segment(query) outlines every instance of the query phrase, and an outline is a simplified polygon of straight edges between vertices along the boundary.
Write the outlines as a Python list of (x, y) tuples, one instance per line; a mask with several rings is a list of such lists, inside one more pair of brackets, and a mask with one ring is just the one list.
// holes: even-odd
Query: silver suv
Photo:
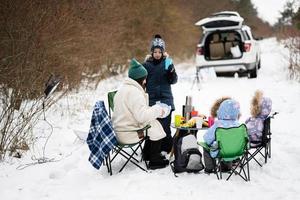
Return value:
[(261, 59), (260, 54), (260, 47), (258, 42), (252, 35), (250, 27), (243, 24), (244, 19), (236, 12), (228, 11), (214, 13), (214, 14), (197, 22), (195, 25), (201, 27), (203, 31), (203, 35), (197, 47), (196, 60), (196, 64), (197, 72), (203, 68), (213, 67), (217, 74), (228, 72), (242, 74), (247, 73), (250, 78), (256, 78), (258, 69), (260, 68)]

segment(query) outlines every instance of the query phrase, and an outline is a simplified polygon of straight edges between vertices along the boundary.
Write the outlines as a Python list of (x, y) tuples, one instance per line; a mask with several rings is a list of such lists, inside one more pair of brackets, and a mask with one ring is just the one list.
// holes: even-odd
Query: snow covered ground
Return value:
[[(49, 199), (53, 200), (66, 199), (80, 200), (87, 199), (154, 199), (222, 199), (300, 199), (299, 185), (300, 181), (300, 153), (298, 120), (296, 116), (300, 116), (300, 87), (299, 83), (287, 80), (287, 69), (286, 52), (281, 45), (273, 38), (261, 41), (262, 49), (262, 66), (257, 79), (222, 77), (214, 79), (206, 79), (201, 85), (200, 91), (195, 87), (191, 89), (195, 71), (193, 62), (175, 63), (179, 78), (179, 82), (172, 87), (177, 108), (174, 114), (181, 113), (180, 109), (185, 100), (185, 95), (192, 95), (194, 104), (197, 110), (208, 115), (210, 106), (215, 99), (223, 95), (231, 96), (240, 102), (242, 114), (241, 123), (249, 116), (250, 100), (256, 89), (260, 89), (273, 100), (273, 110), (280, 113), (272, 122), (272, 157), (267, 164), (261, 168), (255, 163), (250, 164), (251, 182), (245, 182), (237, 176), (232, 177), (229, 181), (217, 180), (216, 175), (207, 175), (202, 172), (198, 174), (180, 174), (178, 178), (174, 177), (170, 167), (160, 170), (151, 171), (146, 173), (129, 164), (122, 173), (116, 173), (112, 176), (108, 175), (105, 166), (98, 171), (93, 168), (88, 161), (89, 151), (85, 142), (78, 139), (77, 134), (83, 137), (87, 134), (94, 103), (98, 100), (106, 100), (107, 92), (117, 88), (121, 83), (123, 77), (119, 76), (102, 81), (95, 91), (88, 87), (84, 87), (56, 103), (47, 114), (47, 120), (53, 125), (53, 131), (46, 147), (44, 156), (54, 161), (42, 164), (37, 164), (35, 159), (43, 156), (43, 145), (46, 141), (47, 136), (51, 134), (51, 128), (49, 124), (41, 120), (33, 132), (39, 136), (36, 148), (32, 149), (21, 159), (10, 158), (0, 164), (0, 200), (19, 199), (26, 200), (39, 199), (37, 200)], [(123, 162), (119, 159), (112, 167), (116, 171)]]
[[(284, 9), (284, 5), (285, 6), (287, 2), (291, 2), (293, 0), (251, 0), (252, 4), (256, 7), (258, 14), (258, 16), (271, 25), (274, 25), (278, 20), (281, 16), (280, 11), (281, 13)], [(298, 7), (300, 6), (300, 3), (296, 1), (295, 2), (295, 6)]]

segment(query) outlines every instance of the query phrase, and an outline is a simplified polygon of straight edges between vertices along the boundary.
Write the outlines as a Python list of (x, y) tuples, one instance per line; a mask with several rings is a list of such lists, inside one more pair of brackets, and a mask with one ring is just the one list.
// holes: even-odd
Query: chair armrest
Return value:
[(144, 131), (145, 130), (149, 130), (147, 129), (151, 128), (151, 125), (147, 124), (149, 125), (147, 125), (141, 129), (138, 129)]
[(116, 132), (135, 132), (147, 130), (152, 126), (148, 124), (149, 125), (147, 125), (144, 127), (140, 129), (126, 130), (119, 130)]
[(275, 115), (279, 114), (279, 112), (275, 112), (271, 114), (270, 117), (270, 118), (274, 118)]
[(198, 145), (209, 151), (212, 149), (204, 142), (197, 142)]

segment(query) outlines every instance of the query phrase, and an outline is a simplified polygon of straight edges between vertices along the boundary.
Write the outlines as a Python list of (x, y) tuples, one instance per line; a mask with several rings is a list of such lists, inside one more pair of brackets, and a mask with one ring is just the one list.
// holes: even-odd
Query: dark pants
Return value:
[[(215, 169), (216, 167), (216, 163), (215, 159), (211, 157), (210, 153), (205, 149), (203, 147), (203, 154), (205, 166), (205, 168), (207, 171), (211, 171)], [(232, 165), (232, 163), (230, 162), (221, 162), (221, 165), (222, 171), (227, 171), (231, 169)]]
[(206, 170), (211, 171), (215, 169), (216, 165), (215, 159), (213, 159), (210, 155), (209, 151), (207, 151), (207, 150), (203, 148), (203, 154), (204, 162)]
[(158, 120), (162, 126), (166, 134), (166, 137), (162, 139), (161, 151), (165, 151), (169, 153), (171, 151), (173, 143), (173, 139), (172, 138), (170, 124), (171, 126), (171, 122), (172, 110), (169, 115), (167, 117), (163, 118), (158, 118)]

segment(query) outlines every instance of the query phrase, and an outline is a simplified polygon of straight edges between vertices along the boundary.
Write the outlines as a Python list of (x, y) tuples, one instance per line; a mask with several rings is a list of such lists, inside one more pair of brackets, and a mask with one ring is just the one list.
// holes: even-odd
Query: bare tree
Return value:
[(289, 55), (288, 59), (289, 65), (288, 67), (290, 78), (293, 79), (300, 81), (300, 28), (299, 24), (300, 18), (300, 14), (299, 1), (297, 6), (297, 1), (291, 1), (286, 3), (285, 8), (281, 13), (281, 17), (276, 25), (276, 28), (279, 32), (279, 37), (285, 39), (283, 40), (285, 45), (285, 46), (289, 51)]
[(7, 152), (13, 153), (18, 149), (26, 149), (31, 141), (31, 130), (38, 118), (42, 113), (43, 108), (48, 109), (52, 101), (49, 99), (44, 99), (43, 93), (44, 89), (44, 83), (47, 79), (50, 73), (48, 66), (51, 65), (51, 60), (47, 51), (49, 43), (42, 43), (43, 37), (48, 37), (44, 32), (50, 24), (55, 22), (48, 17), (47, 5), (37, 1), (22, 1), (17, 3), (12, 1), (1, 1), (0, 7), (1, 27), (0, 35), (1, 39), (0, 48), (6, 51), (1, 51), (0, 60), (0, 145), (0, 159), (4, 158)]

